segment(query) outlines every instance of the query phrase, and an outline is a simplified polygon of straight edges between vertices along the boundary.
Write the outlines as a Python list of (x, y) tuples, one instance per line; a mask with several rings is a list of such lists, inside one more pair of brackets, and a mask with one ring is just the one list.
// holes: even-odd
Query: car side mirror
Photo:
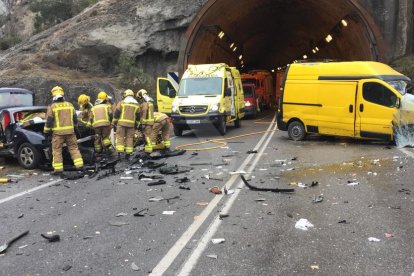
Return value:
[(401, 99), (397, 97), (395, 105), (395, 106), (398, 110), (401, 106)]
[(231, 96), (232, 95), (232, 91), (231, 88), (227, 87), (229, 88), (226, 88), (225, 92), (224, 90), (224, 96), (226, 97), (227, 96)]

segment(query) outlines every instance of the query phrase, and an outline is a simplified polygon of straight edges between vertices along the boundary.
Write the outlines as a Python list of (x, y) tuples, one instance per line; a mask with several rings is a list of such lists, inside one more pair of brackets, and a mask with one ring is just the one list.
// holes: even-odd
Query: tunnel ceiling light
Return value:
[(327, 43), (330, 43), (333, 39), (333, 38), (329, 33), (325, 39)]
[(312, 49), (312, 52), (315, 54), (318, 52), (314, 49)]
[(230, 46), (230, 48), (234, 48), (233, 47), (235, 43), (232, 43)]
[(273, 73), (276, 71), (273, 69), (270, 71)]
[(218, 35), (218, 36), (221, 40), (224, 36), (225, 34), (222, 30)]
[(344, 19), (340, 21), (342, 22), (341, 23), (343, 27), (347, 27), (348, 26), (348, 22)]
[(234, 53), (237, 49), (237, 47), (234, 47), (233, 51)]
[(303, 55), (303, 59), (307, 59), (308, 58), (307, 55)]
[(319, 48), (317, 47), (315, 47), (316, 52), (319, 52)]
[(241, 65), (241, 68), (244, 68), (244, 65)]
[(244, 62), (245, 61), (241, 60), (241, 64), (244, 64)]
[(241, 54), (239, 57), (239, 60), (242, 60), (243, 56)]

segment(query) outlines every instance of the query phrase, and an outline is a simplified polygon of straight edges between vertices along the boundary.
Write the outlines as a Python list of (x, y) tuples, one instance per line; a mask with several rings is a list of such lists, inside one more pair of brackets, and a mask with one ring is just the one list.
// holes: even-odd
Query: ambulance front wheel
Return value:
[(299, 121), (294, 121), (290, 123), (288, 127), (288, 134), (291, 139), (295, 141), (301, 141), (305, 139), (306, 135), (306, 133), (304, 125)]
[(183, 129), (178, 125), (173, 125), (174, 135), (180, 137), (181, 137), (183, 133)]

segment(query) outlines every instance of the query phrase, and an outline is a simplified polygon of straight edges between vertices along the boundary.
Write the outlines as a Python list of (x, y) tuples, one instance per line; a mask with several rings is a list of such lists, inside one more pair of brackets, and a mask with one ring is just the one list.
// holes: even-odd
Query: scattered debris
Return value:
[(24, 232), (23, 232), (15, 237), (6, 242), (1, 245), (0, 246), (0, 254), (6, 252), (6, 251), (8, 248), (10, 246), (15, 242), (25, 236), (29, 233), (29, 230), (28, 230)]
[(151, 202), (158, 202), (164, 200), (164, 198), (160, 196), (155, 197), (151, 198), (148, 200)]
[(15, 180), (8, 178), (0, 178), (0, 184), (15, 183), (19, 182), (16, 180)]
[(368, 240), (370, 242), (380, 242), (380, 239), (373, 237), (369, 237)]
[(218, 256), (216, 255), (205, 255), (209, 258), (214, 259), (218, 259)]
[(161, 214), (168, 215), (172, 215), (177, 211), (163, 211), (163, 213)]
[(165, 174), (176, 174), (189, 172), (193, 169), (192, 168), (183, 166), (173, 165), (168, 165), (161, 168), (160, 169), (160, 173)]
[(223, 238), (215, 238), (217, 239), (213, 239), (211, 240), (213, 244), (220, 244), (225, 242), (225, 239)]
[(159, 180), (157, 181), (148, 183), (147, 186), (151, 186), (164, 185), (166, 184), (166, 181), (164, 180)]
[(122, 212), (117, 214), (114, 216), (117, 217), (127, 216), (127, 213)]
[(223, 220), (222, 219), (230, 216), (228, 215), (230, 214), (221, 213), (219, 215), (219, 219)]
[(243, 175), (240, 175), (242, 180), (247, 187), (251, 190), (258, 191), (266, 191), (278, 193), (290, 193), (296, 191), (293, 189), (287, 189), (269, 188), (260, 188), (250, 185), (247, 181)]
[(321, 195), (315, 196), (313, 197), (312, 202), (315, 203), (319, 203), (323, 201), (324, 199), (324, 197), (322, 193)]
[(307, 219), (302, 219), (304, 218), (300, 219), (298, 219), (300, 220), (296, 222), (295, 227), (297, 229), (304, 230), (302, 231), (307, 231), (309, 228), (313, 228), (314, 226), (314, 225), (310, 223)]
[(359, 185), (359, 181), (358, 183), (356, 180), (351, 180), (353, 181), (348, 181), (348, 184), (346, 185), (351, 186), (355, 186)]
[(227, 190), (225, 187), (224, 191), (226, 195), (230, 195), (235, 193), (234, 189)]
[(64, 271), (68, 271), (73, 267), (69, 265), (65, 265), (62, 269)]
[(28, 245), (27, 244), (19, 247), (17, 248), (21, 249), (26, 248)]
[(190, 179), (187, 177), (182, 177), (184, 178), (179, 178), (174, 181), (178, 183), (183, 183), (190, 182)]
[(212, 162), (202, 162), (198, 163), (190, 163), (190, 166), (211, 166), (212, 164)]
[(191, 190), (189, 186), (184, 185), (180, 185), (179, 188), (179, 189), (186, 190)]
[(163, 179), (164, 177), (163, 175), (155, 174), (139, 174), (138, 179), (140, 180), (144, 178), (153, 179)]
[(350, 224), (346, 221), (348, 220), (342, 220), (337, 223), (341, 224)]
[(132, 180), (135, 178), (131, 176), (122, 176), (121, 175), (120, 180)]
[(24, 214), (22, 212), (18, 217), (18, 219), (25, 217), (24, 216)]
[(41, 234), (41, 236), (50, 242), (56, 242), (60, 241), (60, 236), (58, 235), (54, 235), (46, 236), (45, 234)]
[(132, 263), (131, 264), (131, 269), (135, 271), (140, 271), (140, 269), (134, 262)]
[(391, 238), (395, 236), (391, 233), (386, 233), (384, 234), (386, 238)]
[(290, 213), (285, 214), (290, 218), (293, 218), (293, 215)]
[(208, 202), (202, 201), (204, 202), (197, 202), (196, 205), (199, 206), (206, 206), (210, 203)]
[(319, 265), (314, 264), (310, 266), (312, 270), (319, 270)]
[(255, 154), (259, 152), (256, 150), (249, 150), (248, 152), (247, 150), (247, 154)]
[(210, 187), (209, 191), (214, 194), (222, 194), (222, 193), (221, 189), (217, 186), (215, 186), (211, 188)]
[(133, 214), (133, 216), (139, 217), (143, 217), (147, 214), (149, 210), (148, 208), (145, 208)]
[(259, 198), (254, 200), (257, 202), (262, 202), (267, 200), (264, 198)]
[(112, 226), (115, 226), (120, 227), (126, 225), (130, 224), (129, 223), (121, 221), (111, 221), (108, 223)]

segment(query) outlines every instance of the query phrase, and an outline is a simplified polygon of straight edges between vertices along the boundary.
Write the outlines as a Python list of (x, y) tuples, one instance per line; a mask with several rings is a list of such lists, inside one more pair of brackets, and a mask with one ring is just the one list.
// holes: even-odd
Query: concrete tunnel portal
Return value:
[(296, 60), (369, 60), (386, 61), (384, 41), (378, 27), (370, 14), (358, 0), (209, 0), (199, 11), (186, 31), (179, 55), (179, 68), (184, 71), (188, 64), (215, 63), (224, 62), (245, 71), (257, 69), (277, 70)]

